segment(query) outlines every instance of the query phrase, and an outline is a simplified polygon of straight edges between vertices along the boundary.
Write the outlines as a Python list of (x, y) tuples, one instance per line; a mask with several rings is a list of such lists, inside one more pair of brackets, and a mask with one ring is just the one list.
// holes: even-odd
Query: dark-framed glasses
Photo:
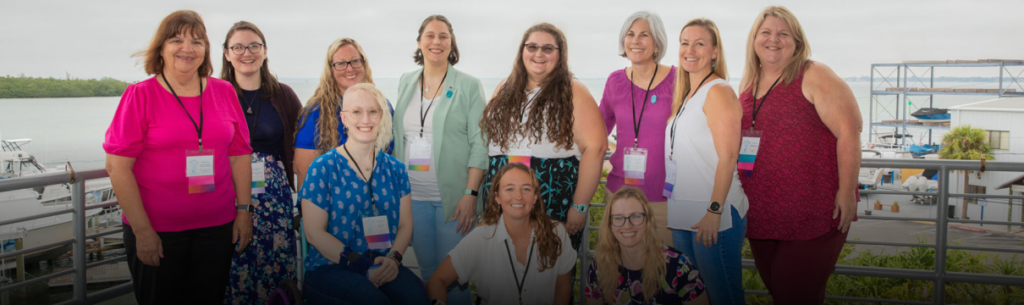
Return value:
[(628, 216), (617, 214), (613, 214), (609, 217), (613, 226), (618, 227), (624, 226), (627, 218), (631, 224), (635, 226), (641, 226), (645, 221), (646, 217), (646, 213), (633, 213)]
[(350, 64), (354, 68), (362, 68), (364, 64), (364, 59), (360, 58), (356, 58), (358, 59), (354, 59), (347, 61), (342, 61), (334, 62), (330, 64), (332, 68), (336, 71), (344, 71)]
[(528, 51), (532, 53), (537, 53), (538, 49), (544, 53), (545, 54), (550, 54), (555, 50), (560, 49), (554, 45), (548, 44), (542, 46), (535, 44), (529, 43), (525, 44), (524, 44), (524, 46)]
[(253, 43), (246, 46), (245, 45), (237, 44), (229, 47), (233, 54), (240, 55), (244, 54), (245, 50), (247, 50), (253, 54), (260, 52), (265, 44), (259, 43)]

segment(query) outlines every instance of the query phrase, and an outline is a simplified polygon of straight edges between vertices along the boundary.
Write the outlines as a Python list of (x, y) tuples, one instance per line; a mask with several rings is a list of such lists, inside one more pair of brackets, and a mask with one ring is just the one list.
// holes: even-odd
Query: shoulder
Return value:
[(220, 79), (212, 77), (207, 77), (207, 84), (210, 89), (217, 90), (230, 90), (233, 94), (235, 91), (233, 85), (227, 81)]
[(666, 263), (670, 263), (674, 261), (685, 262), (692, 263), (688, 257), (687, 257), (679, 250), (667, 245), (665, 245), (662, 250), (663, 257), (665, 258)]
[(386, 164), (389, 170), (394, 171), (400, 171), (398, 172), (404, 171), (404, 164), (399, 160), (391, 155), (384, 152), (384, 150), (380, 150), (378, 153), (378, 158), (382, 158), (381, 159), (382, 164)]
[(551, 219), (550, 221), (551, 221), (553, 225), (553, 229), (556, 234), (561, 237), (568, 237), (568, 234), (566, 229), (563, 223), (562, 222)]
[(333, 164), (335, 158), (339, 158), (344, 159), (344, 156), (338, 155), (336, 149), (332, 149), (314, 159), (310, 166), (321, 166), (329, 164)]
[(806, 64), (806, 66), (803, 71), (805, 80), (809, 80), (832, 77), (833, 76), (838, 77), (832, 69), (826, 65), (819, 62), (811, 61)]
[(422, 70), (422, 68), (413, 71), (407, 72), (402, 74), (399, 81), (400, 84), (407, 84), (418, 79), (419, 75)]
[(724, 81), (719, 83), (712, 86), (709, 90), (708, 95), (708, 99), (720, 99), (722, 98), (737, 99), (737, 96), (734, 90), (728, 82)]
[(616, 70), (610, 73), (608, 77), (608, 82), (615, 80), (621, 81), (622, 79), (628, 80), (627, 76), (626, 75), (626, 68)]

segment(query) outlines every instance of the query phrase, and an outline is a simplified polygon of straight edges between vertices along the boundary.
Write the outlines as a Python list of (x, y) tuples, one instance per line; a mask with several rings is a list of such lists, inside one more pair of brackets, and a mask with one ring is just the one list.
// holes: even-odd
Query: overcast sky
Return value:
[[(237, 20), (253, 21), (266, 34), (271, 70), (281, 78), (319, 78), (328, 45), (337, 38), (352, 37), (363, 45), (376, 78), (395, 78), (416, 67), (411, 58), (419, 25), (430, 14), (443, 14), (452, 21), (462, 57), (457, 68), (481, 78), (501, 78), (508, 74), (523, 32), (534, 23), (549, 22), (562, 29), (567, 36), (571, 69), (580, 78), (605, 78), (609, 73), (630, 63), (617, 55), (618, 33), (625, 18), (635, 11), (648, 10), (658, 13), (665, 22), (669, 48), (663, 64), (678, 65), (678, 35), (683, 24), (692, 18), (705, 17), (715, 21), (721, 29), (731, 77), (741, 77), (747, 35), (757, 14), (770, 3), (759, 1), (638, 1), (633, 0), (551, 1), (118, 1), (26, 1), (4, 0), (0, 8), (0, 75), (17, 75), (89, 78), (112, 77), (131, 81), (147, 77), (132, 54), (146, 47), (162, 18), (178, 9), (195, 10), (204, 18), (214, 51), (215, 76), (220, 74), (220, 48), (227, 30)], [(1024, 59), (1024, 40), (1022, 36), (1024, 1), (778, 1), (793, 11), (802, 23), (812, 48), (812, 59), (828, 64), (842, 77), (868, 75), (871, 63), (942, 59)], [(953, 71), (947, 75), (998, 75), (995, 69), (974, 71)]]

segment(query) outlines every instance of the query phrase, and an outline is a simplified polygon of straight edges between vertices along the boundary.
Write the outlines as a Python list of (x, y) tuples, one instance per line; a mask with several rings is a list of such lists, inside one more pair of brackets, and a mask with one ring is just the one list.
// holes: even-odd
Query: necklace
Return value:
[(252, 105), (255, 100), (258, 99), (259, 96), (258, 89), (257, 92), (256, 96), (255, 96), (247, 102), (247, 108), (246, 112), (248, 115), (252, 115), (254, 113), (252, 109)]

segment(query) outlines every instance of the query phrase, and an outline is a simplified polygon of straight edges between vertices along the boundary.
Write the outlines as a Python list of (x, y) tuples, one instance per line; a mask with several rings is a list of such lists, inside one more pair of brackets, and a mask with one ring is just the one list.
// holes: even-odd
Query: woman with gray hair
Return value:
[(599, 108), (605, 120), (606, 127), (609, 134), (618, 126), (616, 136), (621, 145), (615, 145), (610, 161), (613, 167), (607, 178), (607, 190), (609, 195), (626, 185), (640, 188), (650, 200), (658, 237), (664, 243), (672, 243), (672, 237), (666, 223), (667, 205), (664, 193), (665, 170), (664, 145), (665, 127), (670, 117), (671, 107), (677, 68), (658, 63), (665, 56), (667, 37), (661, 18), (656, 14), (642, 10), (629, 16), (623, 24), (619, 37), (619, 55), (630, 60), (631, 66), (611, 73), (607, 80)]

